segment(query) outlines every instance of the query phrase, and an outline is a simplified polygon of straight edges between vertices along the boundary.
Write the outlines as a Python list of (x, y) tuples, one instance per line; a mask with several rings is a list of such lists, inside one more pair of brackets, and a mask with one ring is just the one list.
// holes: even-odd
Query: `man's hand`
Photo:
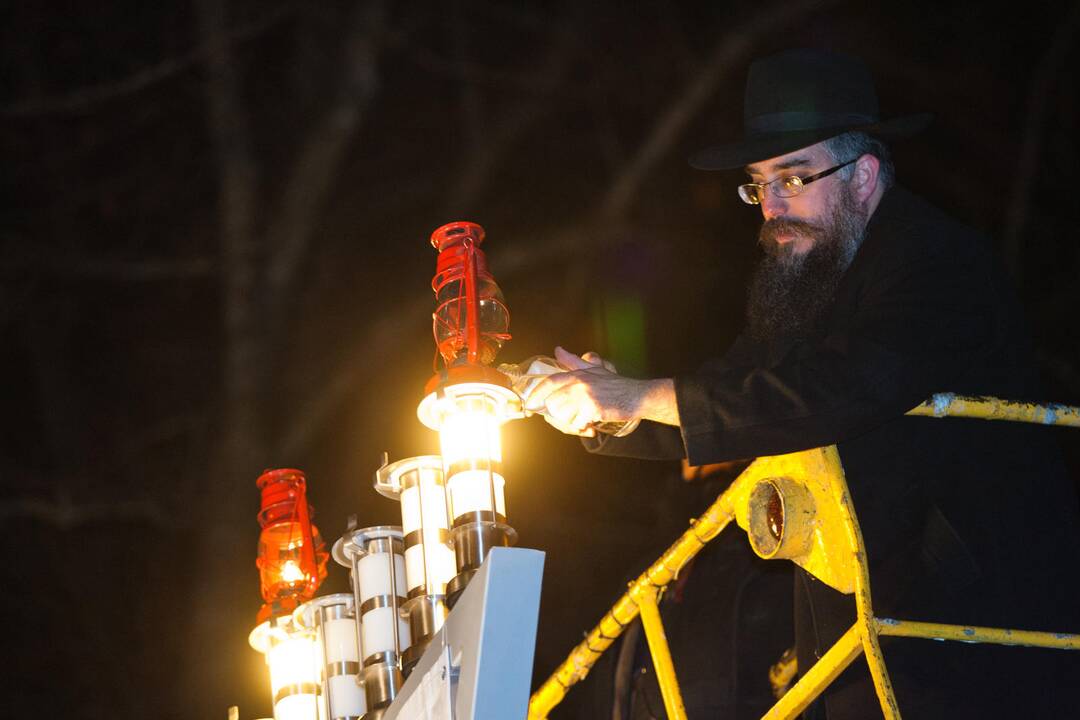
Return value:
[(552, 375), (540, 382), (525, 399), (525, 409), (544, 414), (546, 421), (564, 433), (593, 438), (596, 433), (591, 425), (601, 422), (624, 422), (637, 418), (652, 419), (671, 424), (678, 424), (678, 413), (675, 404), (673, 381), (669, 380), (638, 380), (617, 375), (612, 365), (595, 353), (589, 352), (579, 357), (557, 346), (554, 357), (570, 371)]

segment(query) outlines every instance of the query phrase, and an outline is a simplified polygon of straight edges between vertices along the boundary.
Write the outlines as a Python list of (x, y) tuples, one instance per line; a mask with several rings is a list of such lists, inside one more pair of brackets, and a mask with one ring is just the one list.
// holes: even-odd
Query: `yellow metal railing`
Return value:
[(961, 396), (950, 393), (940, 393), (934, 395), (931, 399), (910, 410), (907, 414), (912, 415), (934, 417), (961, 417), (1031, 423), (1035, 424), (1080, 427), (1080, 407), (1055, 404), (1042, 405), (1029, 403), (1023, 403), (990, 397), (979, 397)]
[[(792, 686), (764, 716), (769, 720), (787, 720), (797, 717), (860, 653), (865, 655), (885, 719), (899, 720), (900, 714), (879, 643), (879, 635), (1080, 650), (1080, 635), (930, 623), (875, 617), (872, 607), (868, 567), (862, 537), (837, 450), (831, 447), (756, 459), (649, 569), (634, 582), (552, 675), (531, 695), (528, 720), (544, 720), (572, 686), (584, 679), (601, 655), (640, 612), (668, 717), (677, 720), (687, 718), (657, 605), (661, 591), (703, 547), (733, 520), (746, 530), (754, 550), (762, 557), (791, 560), (839, 591), (855, 595), (857, 618), (851, 628)], [(907, 414), (934, 417), (964, 417), (1080, 427), (1080, 407), (1026, 404), (985, 397), (964, 397), (942, 392)], [(781, 539), (772, 538), (758, 527), (761, 507), (779, 497), (786, 511)]]

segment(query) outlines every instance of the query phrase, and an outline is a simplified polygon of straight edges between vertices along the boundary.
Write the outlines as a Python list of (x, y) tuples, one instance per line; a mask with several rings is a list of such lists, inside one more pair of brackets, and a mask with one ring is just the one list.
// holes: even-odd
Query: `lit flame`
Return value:
[(271, 683), (274, 692), (287, 685), (316, 682), (315, 642), (313, 636), (297, 633), (278, 643), (268, 652), (267, 661), (270, 667)]
[(284, 582), (291, 584), (303, 581), (306, 578), (303, 572), (295, 560), (287, 560), (283, 565), (281, 569), (281, 577)]
[(452, 514), (455, 520), (467, 512), (492, 511), (505, 517), (504, 481), (499, 469), (502, 460), (500, 430), (504, 418), (499, 416), (497, 400), (487, 395), (476, 394), (457, 397), (451, 409), (444, 414), (440, 432), (441, 451), (445, 467)]
[(494, 403), (488, 398), (479, 395), (458, 399), (453, 411), (446, 413), (440, 430), (440, 441), (442, 455), (447, 466), (460, 461), (480, 461), (487, 460), (498, 462), (502, 460), (500, 434), (501, 419), (497, 416)]

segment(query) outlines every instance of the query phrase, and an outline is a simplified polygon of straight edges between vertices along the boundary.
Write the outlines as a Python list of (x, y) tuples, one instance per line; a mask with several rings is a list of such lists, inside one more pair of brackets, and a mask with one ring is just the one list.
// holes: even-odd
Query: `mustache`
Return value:
[(825, 228), (811, 222), (786, 218), (773, 218), (763, 222), (759, 232), (759, 242), (764, 249), (771, 254), (775, 254), (778, 248), (777, 236), (787, 234), (795, 234), (818, 238), (824, 235)]

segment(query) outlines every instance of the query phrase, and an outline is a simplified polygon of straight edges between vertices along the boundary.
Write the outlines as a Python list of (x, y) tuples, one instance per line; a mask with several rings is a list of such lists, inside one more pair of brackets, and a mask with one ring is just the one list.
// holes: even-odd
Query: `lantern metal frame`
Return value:
[[(431, 639), (442, 627), (449, 612), (446, 600), (446, 586), (452, 576), (445, 579), (430, 576), (435, 563), (429, 562), (431, 549), (428, 542), (433, 526), (437, 528), (435, 541), (444, 545), (450, 556), (456, 560), (449, 530), (451, 522), (448, 509), (442, 456), (436, 455), (415, 456), (390, 463), (388, 454), (384, 452), (383, 463), (374, 475), (374, 489), (383, 496), (401, 503), (403, 529), (408, 525), (403, 497), (405, 492), (415, 487), (417, 492), (418, 527), (404, 535), (404, 543), (407, 586), (410, 576), (420, 576), (420, 585), (407, 587), (407, 598), (401, 609), (408, 615), (412, 643), (402, 654), (403, 671), (406, 677), (423, 654)], [(424, 515), (432, 499), (425, 494), (424, 470), (434, 474), (434, 484), (439, 488), (434, 503), (442, 509), (442, 519)], [(419, 568), (415, 567), (409, 552), (413, 547), (420, 547)]]
[[(404, 569), (404, 548), (402, 527), (385, 525), (356, 529), (351, 528), (335, 542), (332, 552), (335, 561), (350, 569), (352, 588), (357, 619), (357, 638), (360, 661), (360, 673), (366, 694), (368, 710), (363, 720), (379, 720), (398, 693), (404, 681), (402, 669), (402, 638), (399, 625), (402, 618), (401, 608), (405, 598), (399, 594), (396, 557), (400, 555)], [(391, 555), (388, 565), (390, 594), (376, 595), (366, 601), (362, 600), (360, 572), (360, 559), (377, 551)], [(391, 607), (393, 650), (371, 653), (364, 647), (363, 616), (382, 607)]]
[[(315, 633), (317, 641), (317, 652), (320, 652), (322, 661), (318, 668), (322, 693), (322, 704), (326, 720), (362, 720), (366, 714), (366, 695), (360, 682), (360, 648), (357, 644), (357, 661), (344, 660), (330, 662), (326, 628), (327, 623), (333, 620), (348, 619), (353, 625), (354, 641), (359, 642), (358, 622), (355, 610), (356, 606), (354, 593), (335, 593), (315, 598), (298, 607), (293, 614), (293, 622), (299, 627), (309, 629)], [(331, 678), (339, 676), (352, 677), (365, 700), (364, 711), (357, 715), (339, 713), (334, 704), (333, 693), (331, 689)]]
[(264, 660), (270, 670), (271, 705), (275, 719), (279, 716), (278, 704), (288, 697), (310, 695), (314, 696), (314, 707), (316, 713), (322, 701), (320, 697), (323, 688), (319, 680), (318, 669), (314, 662), (309, 669), (314, 675), (314, 681), (290, 682), (277, 689), (274, 688), (274, 676), (271, 652), (281, 643), (303, 636), (311, 638), (313, 656), (317, 650), (315, 634), (313, 630), (297, 625), (292, 614), (273, 617), (258, 624), (249, 634), (249, 645), (264, 656)]

